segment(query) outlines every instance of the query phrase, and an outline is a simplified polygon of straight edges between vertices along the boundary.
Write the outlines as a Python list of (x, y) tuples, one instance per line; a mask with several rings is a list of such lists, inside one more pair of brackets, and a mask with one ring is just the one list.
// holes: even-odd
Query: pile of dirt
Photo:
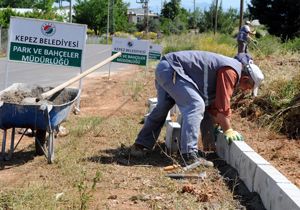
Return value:
[(42, 93), (44, 92), (44, 89), (41, 87), (37, 87), (30, 90), (31, 91), (23, 90), (18, 90), (6, 91), (0, 96), (0, 100), (6, 103), (21, 104), (22, 104), (22, 101), (26, 98), (40, 98)]
[(0, 95), (0, 101), (2, 101), (5, 103), (15, 104), (26, 105), (38, 105), (42, 104), (59, 105), (66, 103), (74, 99), (74, 94), (70, 94), (68, 90), (64, 89), (56, 93), (47, 100), (40, 100), (41, 98), (41, 94), (50, 90), (54, 88), (50, 87), (47, 87), (35, 86), (33, 88), (21, 90), (23, 89), (19, 88), (21, 89), (16, 89), (5, 91)]
[(300, 93), (298, 96), (297, 95), (293, 101), (292, 100), (291, 106), (288, 107), (283, 117), (283, 124), (280, 132), (287, 133), (288, 137), (292, 139), (295, 139), (300, 140), (300, 97)]
[(278, 107), (274, 107), (266, 97), (258, 97), (253, 99), (252, 97), (248, 97), (242, 94), (237, 94), (234, 98), (232, 107), (237, 110), (240, 114), (240, 116), (256, 123), (261, 126), (266, 127), (287, 136), (289, 139), (300, 140), (300, 94), (294, 98), (288, 106), (283, 108)]

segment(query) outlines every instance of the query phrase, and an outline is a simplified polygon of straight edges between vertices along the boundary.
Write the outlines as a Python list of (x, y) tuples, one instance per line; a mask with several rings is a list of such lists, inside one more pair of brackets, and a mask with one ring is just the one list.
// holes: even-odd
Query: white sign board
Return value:
[(145, 66), (147, 65), (147, 61), (148, 57), (149, 49), (150, 42), (145, 40), (135, 40), (123, 38), (115, 38), (114, 36), (112, 46), (112, 54), (114, 54), (118, 52), (122, 52), (121, 56), (113, 60), (113, 62), (125, 63), (129, 64), (133, 64)]
[(31, 63), (38, 63), (54, 65), (81, 67), (82, 62), (83, 50), (85, 46), (86, 32), (86, 25), (75, 24), (44, 20), (33, 19), (27, 18), (11, 17), (10, 21), (9, 38), (9, 48), (8, 59), (12, 61), (17, 61)]
[(162, 48), (161, 46), (157, 44), (153, 44), (151, 43), (149, 47), (149, 59), (158, 60), (160, 60), (162, 52)]

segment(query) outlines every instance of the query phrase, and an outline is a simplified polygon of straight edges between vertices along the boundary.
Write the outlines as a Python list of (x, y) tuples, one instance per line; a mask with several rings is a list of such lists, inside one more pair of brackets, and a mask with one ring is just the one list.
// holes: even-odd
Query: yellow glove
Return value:
[(234, 129), (229, 129), (227, 130), (226, 130), (224, 134), (225, 136), (225, 138), (229, 145), (232, 141), (243, 141), (243, 137), (239, 132), (232, 130)]

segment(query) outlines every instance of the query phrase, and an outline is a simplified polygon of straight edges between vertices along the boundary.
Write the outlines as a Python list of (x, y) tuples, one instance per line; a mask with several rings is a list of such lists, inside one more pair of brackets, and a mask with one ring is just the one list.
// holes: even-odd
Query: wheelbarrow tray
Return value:
[[(56, 129), (60, 123), (62, 123), (68, 116), (71, 110), (73, 104), (77, 99), (79, 95), (79, 89), (69, 88), (64, 88), (64, 94), (67, 94), (69, 100), (65, 103), (57, 105), (42, 104), (34, 104), (26, 105), (14, 103), (1, 102), (0, 107), (0, 128), (5, 130), (11, 128), (26, 128), (46, 130), (51, 129)], [(0, 92), (0, 98), (6, 91), (23, 90), (25, 89), (30, 90), (33, 86), (28, 84), (20, 83), (15, 83), (4, 90)], [(49, 129), (49, 125), (51, 126)], [(51, 101), (51, 99), (48, 100)]]

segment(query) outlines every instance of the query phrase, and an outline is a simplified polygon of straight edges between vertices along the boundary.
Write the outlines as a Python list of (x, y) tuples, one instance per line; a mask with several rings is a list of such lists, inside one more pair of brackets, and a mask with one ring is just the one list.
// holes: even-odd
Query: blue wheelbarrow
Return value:
[[(72, 109), (72, 106), (78, 98), (81, 90), (72, 88), (65, 88), (51, 96), (47, 101), (41, 101), (35, 104), (25, 104), (27, 102), (17, 101), (27, 93), (38, 90), (42, 92), (46, 91), (43, 88), (22, 83), (14, 83), (9, 87), (0, 92), (0, 127), (3, 131), (3, 136), (1, 154), (2, 158), (9, 160), (12, 156), (14, 151), (18, 145), (25, 133), (29, 128), (35, 132), (35, 137), (36, 155), (45, 155), (49, 163), (52, 163), (54, 159), (54, 132), (58, 130), (60, 124), (65, 121)], [(8, 129), (12, 129), (11, 134), (11, 140), (10, 149), (8, 155), (5, 154), (6, 138), (7, 140)], [(15, 128), (24, 128), (24, 132), (15, 146)]]
[[(42, 89), (44, 88), (21, 83), (16, 83), (0, 92), (0, 129), (4, 129), (3, 136), (2, 147), (1, 151), (3, 159), (11, 159), (13, 152), (19, 143), (23, 136), (23, 134), (15, 147), (14, 145), (15, 135), (15, 128), (26, 128), (25, 133), (28, 128), (36, 131), (35, 139), (36, 147), (36, 153), (39, 155), (45, 154), (48, 160), (48, 163), (52, 163), (54, 159), (54, 147), (53, 143), (54, 139), (54, 131), (58, 129), (59, 125), (67, 118), (73, 104), (80, 96), (80, 89), (65, 88), (68, 86), (91, 73), (122, 55), (121, 51), (117, 53), (69, 80), (54, 88), (50, 88)], [(7, 132), (12, 127), (11, 138), (11, 142), (9, 154), (5, 158), (5, 151)], [(46, 137), (47, 131), (49, 134), (47, 138)], [(26, 99), (35, 99), (33, 100), (24, 100)]]

